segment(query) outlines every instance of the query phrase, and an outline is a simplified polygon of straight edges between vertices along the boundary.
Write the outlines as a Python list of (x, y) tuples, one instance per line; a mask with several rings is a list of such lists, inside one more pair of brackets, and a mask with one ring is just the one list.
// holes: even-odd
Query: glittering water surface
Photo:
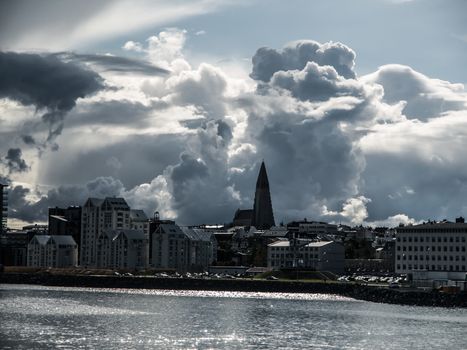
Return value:
[(98, 349), (171, 348), (183, 349), (192, 348), (264, 349), (268, 348), (297, 349), (309, 348), (322, 349), (467, 349), (467, 310), (389, 305), (358, 301), (353, 299), (319, 294), (299, 294), (153, 290), (71, 288), (0, 284), (0, 349), (74, 348)]

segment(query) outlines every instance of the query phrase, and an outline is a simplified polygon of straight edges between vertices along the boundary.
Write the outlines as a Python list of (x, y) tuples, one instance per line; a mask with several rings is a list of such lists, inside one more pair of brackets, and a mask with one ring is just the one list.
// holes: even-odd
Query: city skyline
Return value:
[[(254, 184), (263, 158), (267, 167), (276, 222), (307, 218), (324, 221), (381, 226), (467, 216), (467, 167), (462, 155), (467, 141), (467, 76), (461, 65), (467, 58), (467, 26), (461, 17), (467, 8), (463, 1), (414, 0), (410, 1), (344, 1), (295, 2), (301, 11), (276, 1), (222, 2), (201, 1), (151, 2), (104, 1), (79, 7), (72, 2), (0, 1), (0, 183), (9, 182), (9, 226), (19, 227), (25, 223), (46, 221), (48, 207), (82, 205), (88, 197), (124, 197), (132, 207), (144, 209), (149, 216), (156, 211), (183, 224), (230, 222), (236, 209), (251, 207), (254, 200)], [(266, 14), (262, 23), (253, 20), (261, 13)]]

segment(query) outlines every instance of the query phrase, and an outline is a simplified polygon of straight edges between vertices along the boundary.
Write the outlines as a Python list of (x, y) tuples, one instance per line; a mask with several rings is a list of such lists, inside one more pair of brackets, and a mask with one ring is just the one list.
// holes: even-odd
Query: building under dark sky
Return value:
[(269, 229), (270, 227), (275, 225), (271, 199), (268, 179), (265, 165), (263, 160), (261, 166), (256, 185), (256, 188), (254, 204), (252, 220), (251, 225), (259, 229)]
[(7, 185), (1, 184), (0, 185), (0, 234), (6, 232), (7, 224), (8, 208), (7, 189)]

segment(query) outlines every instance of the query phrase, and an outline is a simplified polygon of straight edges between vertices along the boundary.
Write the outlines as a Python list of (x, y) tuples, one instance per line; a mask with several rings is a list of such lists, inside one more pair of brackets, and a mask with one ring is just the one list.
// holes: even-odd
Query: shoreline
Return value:
[(467, 293), (451, 294), (442, 293), (437, 291), (423, 291), (402, 289), (389, 289), (385, 287), (348, 283), (334, 283), (277, 280), (237, 279), (195, 279), (136, 276), (74, 275), (38, 273), (2, 273), (0, 277), (0, 284), (26, 284), (50, 286), (73, 287), (108, 288), (162, 289), (171, 290), (193, 290), (259, 292), (296, 293), (312, 293), (331, 294), (354, 298), (354, 299), (381, 303), (417, 306), (454, 307), (467, 308)]

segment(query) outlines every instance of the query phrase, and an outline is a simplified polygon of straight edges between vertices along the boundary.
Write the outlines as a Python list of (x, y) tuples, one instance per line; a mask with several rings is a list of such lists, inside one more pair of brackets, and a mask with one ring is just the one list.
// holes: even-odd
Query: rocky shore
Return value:
[(437, 291), (421, 291), (410, 289), (389, 289), (384, 287), (361, 285), (363, 284), (343, 283), (305, 282), (297, 281), (242, 279), (197, 279), (144, 277), (79, 275), (60, 275), (41, 273), (37, 274), (15, 273), (0, 274), (0, 283), (19, 284), (33, 284), (49, 286), (108, 288), (130, 288), (184, 290), (205, 290), (228, 291), (299, 293), (318, 293), (339, 295), (372, 302), (408, 305), (450, 307), (467, 307), (467, 293), (451, 294), (442, 293)]

